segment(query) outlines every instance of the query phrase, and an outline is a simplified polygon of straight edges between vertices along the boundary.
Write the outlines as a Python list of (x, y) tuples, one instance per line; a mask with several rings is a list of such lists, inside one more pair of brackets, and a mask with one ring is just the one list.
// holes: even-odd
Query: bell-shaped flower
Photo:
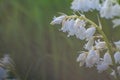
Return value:
[(120, 5), (116, 2), (112, 9), (113, 13), (114, 11), (114, 16), (120, 16)]
[[(82, 20), (81, 21), (78, 17), (75, 21), (74, 26), (75, 28), (79, 26), (84, 27), (86, 26), (86, 21)], [(83, 14), (83, 16), (84, 16), (84, 15)]]
[(71, 7), (71, 9), (73, 9), (75, 11), (80, 11), (85, 12), (89, 11), (94, 10), (94, 9), (99, 10), (101, 6), (100, 5), (100, 0), (73, 0)]
[(93, 37), (94, 33), (95, 33), (96, 29), (95, 27), (91, 27), (87, 29), (86, 32), (86, 40), (88, 40)]
[(80, 54), (79, 55), (77, 59), (77, 62), (80, 62), (80, 66), (83, 66), (85, 63), (87, 55), (87, 52), (83, 52)]
[(97, 40), (99, 41), (95, 41), (95, 48), (99, 50), (102, 50), (107, 48), (105, 41), (103, 41)]
[(78, 39), (84, 40), (86, 37), (85, 38), (86, 35), (85, 30), (86, 32), (86, 28), (81, 26), (79, 26), (75, 29), (76, 33), (75, 34)]
[(88, 55), (86, 59), (86, 67), (92, 68), (90, 67), (93, 67), (99, 60), (99, 56), (100, 58), (99, 53), (99, 51), (91, 49), (88, 54)]
[(105, 0), (102, 7), (101, 8), (100, 13), (101, 17), (103, 17), (107, 19), (112, 18), (116, 16), (119, 16), (120, 12), (120, 6), (117, 2), (110, 0)]
[(110, 64), (111, 66), (112, 64), (112, 60), (110, 55), (107, 51), (104, 56), (101, 60), (102, 61), (99, 61), (97, 65), (96, 64), (98, 72), (100, 73), (108, 69)]
[(120, 19), (114, 19), (113, 21), (112, 19), (113, 27), (114, 28), (120, 26)]
[(90, 0), (90, 5), (91, 9), (92, 9), (95, 10), (93, 9), (100, 10), (101, 7), (100, 0)]
[(91, 37), (85, 45), (84, 47), (87, 51), (88, 50), (92, 49), (94, 42), (94, 38), (92, 36), (92, 39)]
[(107, 52), (106, 52), (103, 59), (104, 59), (104, 63), (110, 65), (112, 65), (112, 60), (111, 55)]
[(72, 10), (77, 11), (87, 12), (88, 11), (91, 9), (90, 6), (90, 0), (73, 0), (71, 7)]
[(116, 48), (120, 50), (120, 40), (118, 41), (113, 43), (115, 44)]
[(64, 20), (67, 15), (62, 15), (58, 17), (54, 17), (52, 22), (50, 24), (54, 25), (55, 24), (61, 24), (63, 20)]
[(103, 62), (102, 63), (97, 65), (97, 69), (99, 73), (100, 73), (108, 69), (109, 67), (109, 65)]
[(118, 51), (116, 53), (115, 51), (114, 57), (116, 65), (118, 62), (120, 65), (120, 52)]
[(73, 29), (74, 29), (76, 37), (79, 39), (84, 40), (85, 38), (86, 33), (85, 32), (86, 30), (85, 25), (86, 27), (86, 22), (84, 20), (76, 19), (74, 25)]
[(69, 19), (65, 21), (64, 21), (62, 25), (61, 31), (66, 32), (68, 32), (68, 37), (71, 36), (73, 36), (75, 33), (75, 31), (73, 27), (75, 22), (74, 19)]

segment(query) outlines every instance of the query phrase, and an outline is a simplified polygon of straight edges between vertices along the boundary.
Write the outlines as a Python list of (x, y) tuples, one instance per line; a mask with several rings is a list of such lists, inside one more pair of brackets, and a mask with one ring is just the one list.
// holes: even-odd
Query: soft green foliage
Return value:
[[(91, 73), (91, 70), (83, 71), (81, 68), (80, 70), (78, 64), (76, 63), (77, 51), (79, 51), (81, 46), (84, 43), (72, 37), (68, 39), (65, 34), (58, 31), (59, 27), (54, 27), (49, 24), (55, 14), (58, 14), (55, 12), (64, 12), (70, 14), (71, 14), (70, 8), (69, 7), (72, 0), (43, 0), (0, 0), (0, 52), (3, 53), (10, 53), (16, 64), (16, 66), (17, 72), (20, 76), (22, 80), (84, 80), (90, 80), (90, 77), (103, 77), (104, 79), (103, 75), (99, 76), (98, 75), (94, 75), (96, 71), (92, 71)], [(119, 34), (111, 37), (110, 29), (111, 30), (112, 30), (108, 25), (111, 23), (106, 23), (105, 29), (104, 29), (106, 34), (108, 35), (110, 39), (113, 38), (116, 40), (120, 39), (120, 37), (118, 29), (120, 30), (120, 28), (116, 28), (116, 32), (112, 31), (112, 33), (117, 34), (115, 33)], [(88, 16), (93, 19), (97, 16), (95, 14), (94, 17), (93, 17)], [(95, 78), (93, 79), (95, 80), (102, 80), (97, 78)], [(87, 73), (88, 74), (87, 77), (85, 77)], [(103, 23), (105, 23), (104, 21), (103, 19)]]

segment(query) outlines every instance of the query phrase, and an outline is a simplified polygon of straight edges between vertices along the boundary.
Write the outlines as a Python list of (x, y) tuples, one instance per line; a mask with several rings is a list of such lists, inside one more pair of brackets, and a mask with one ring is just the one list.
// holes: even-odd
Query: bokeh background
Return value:
[[(13, 59), (14, 60), (17, 73), (20, 76), (21, 80), (111, 80), (108, 74), (104, 73), (98, 74), (96, 70), (97, 69), (92, 68), (92, 69), (85, 68), (81, 68), (79, 67), (79, 63), (75, 62), (78, 55), (78, 50), (79, 52), (82, 48), (84, 42), (83, 42), (79, 40), (74, 37), (67, 38), (67, 34), (65, 33), (59, 32), (60, 26), (56, 25), (57, 26), (51, 26), (50, 23), (54, 15), (55, 16), (59, 16), (58, 12), (62, 12), (68, 14), (72, 14), (72, 9), (71, 11), (70, 7), (72, 0), (0, 0), (0, 54), (1, 56), (6, 53), (9, 53)], [(116, 40), (116, 41), (120, 39), (120, 29), (119, 27), (114, 30), (109, 26), (112, 26), (111, 22), (107, 22), (105, 19), (101, 19), (102, 23), (104, 25), (103, 29), (106, 34), (110, 40)], [(87, 14), (90, 19), (97, 22), (96, 17), (98, 16), (94, 13), (92, 13)]]

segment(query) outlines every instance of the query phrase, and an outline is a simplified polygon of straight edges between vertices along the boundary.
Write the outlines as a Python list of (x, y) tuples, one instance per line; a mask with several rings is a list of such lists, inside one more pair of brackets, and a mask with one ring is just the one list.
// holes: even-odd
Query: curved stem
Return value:
[(120, 78), (117, 72), (117, 65), (116, 65), (113, 52), (114, 52), (113, 49), (113, 48), (109, 41), (107, 37), (101, 28), (101, 27), (96, 24), (92, 21), (87, 18), (83, 15), (80, 16), (75, 15), (69, 16), (67, 17), (71, 18), (79, 18), (79, 19), (87, 21), (89, 23), (94, 26), (97, 30), (102, 36), (105, 42), (106, 42), (106, 46), (108, 47), (109, 54), (111, 55), (113, 64), (112, 67), (114, 68), (111, 68), (115, 70), (115, 74), (116, 76), (115, 80), (120, 80)]
[(115, 62), (113, 51), (112, 45), (110, 43), (107, 37), (101, 28), (92, 21), (85, 17), (82, 19), (84, 19), (95, 27), (96, 27), (96, 28), (101, 35), (102, 35), (105, 42), (106, 42), (106, 46), (107, 46), (110, 54), (112, 58), (113, 64), (113, 68), (114, 66), (116, 76), (116, 80), (120, 80), (119, 76), (117, 72), (117, 66)]

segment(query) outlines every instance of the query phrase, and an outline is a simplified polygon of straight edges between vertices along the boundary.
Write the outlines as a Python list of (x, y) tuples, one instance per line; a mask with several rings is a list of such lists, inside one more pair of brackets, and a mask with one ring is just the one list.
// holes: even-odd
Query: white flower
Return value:
[(54, 25), (55, 24), (61, 24), (64, 19), (66, 16), (67, 15), (62, 15), (58, 17), (54, 17), (52, 22), (50, 24)]
[(106, 19), (111, 18), (112, 18), (116, 16), (120, 16), (119, 13), (120, 15), (120, 6), (117, 2), (110, 0), (105, 0), (102, 7), (101, 8), (100, 13), (101, 17), (108, 18)]
[(73, 0), (71, 8), (72, 9), (75, 11), (80, 11), (85, 12), (90, 11), (94, 9), (99, 10), (100, 8), (100, 1), (98, 0)]
[(77, 59), (77, 62), (80, 62), (80, 66), (83, 66), (85, 62), (87, 56), (87, 52), (83, 52), (80, 54), (79, 55)]
[(74, 24), (74, 28), (76, 37), (82, 40), (86, 39), (85, 38), (86, 33), (85, 32), (86, 30), (85, 25), (86, 27), (86, 22), (84, 20), (76, 19)]
[(90, 0), (90, 7), (93, 9), (100, 10), (101, 7), (100, 0)]
[(86, 59), (86, 67), (89, 67), (90, 68), (94, 66), (99, 60), (99, 52), (96, 50), (91, 49), (89, 52), (89, 53)]
[(113, 17), (112, 6), (113, 8), (111, 0), (105, 0), (105, 2), (104, 2), (102, 7), (101, 8), (100, 13), (101, 17), (110, 18), (112, 18)]
[(85, 30), (86, 32), (86, 28), (81, 26), (77, 26), (79, 27), (76, 27), (75, 31), (77, 32), (75, 34), (78, 39), (84, 40), (86, 35)]
[(107, 52), (106, 52), (103, 58), (104, 59), (100, 59), (102, 60), (98, 62), (97, 67), (98, 72), (100, 73), (108, 69), (110, 64), (111, 66), (112, 64), (112, 60), (110, 54)]
[(120, 5), (117, 3), (113, 6), (112, 11), (114, 12), (114, 16), (120, 16)]
[(110, 65), (112, 65), (112, 61), (111, 56), (108, 52), (106, 52), (103, 59), (104, 59), (104, 63)]
[(88, 40), (93, 37), (94, 33), (95, 33), (96, 29), (95, 27), (91, 27), (87, 29), (86, 32), (86, 40)]
[(113, 25), (114, 23), (113, 28), (114, 28), (118, 26), (120, 26), (120, 19), (114, 19), (113, 21), (112, 19)]
[(97, 69), (99, 73), (100, 73), (108, 69), (109, 67), (109, 65), (103, 62), (102, 63), (97, 65)]
[[(75, 28), (79, 26), (84, 27), (86, 26), (86, 21), (82, 20), (81, 21), (78, 17), (75, 21), (74, 26)], [(83, 16), (84, 16), (84, 15), (83, 14)]]
[(71, 9), (73, 9), (75, 11), (82, 11), (87, 12), (90, 8), (90, 0), (73, 0), (71, 7)]
[(95, 48), (99, 50), (102, 50), (107, 48), (106, 43), (103, 41), (97, 40), (99, 41), (95, 41)]
[(113, 43), (117, 46), (115, 47), (120, 50), (120, 40), (116, 42)]
[(92, 39), (91, 37), (85, 45), (84, 48), (88, 50), (92, 49), (94, 42), (94, 38), (92, 36)]
[(73, 27), (75, 22), (74, 19), (69, 19), (71, 20), (67, 19), (69, 20), (64, 21), (62, 25), (61, 31), (66, 32), (68, 32), (68, 37), (72, 35), (72, 37), (75, 33), (75, 31)]
[(114, 55), (115, 62), (116, 64), (119, 63), (120, 65), (120, 52), (118, 50)]

